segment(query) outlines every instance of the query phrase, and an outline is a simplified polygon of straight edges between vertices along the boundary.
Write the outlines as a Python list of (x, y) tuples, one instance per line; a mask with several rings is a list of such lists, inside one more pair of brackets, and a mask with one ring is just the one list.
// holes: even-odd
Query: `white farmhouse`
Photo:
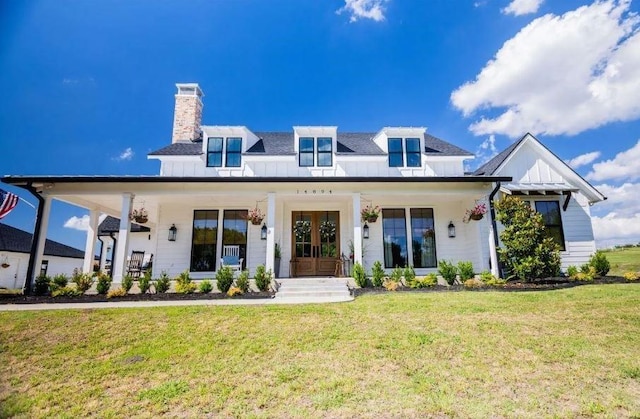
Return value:
[[(148, 217), (147, 251), (154, 253), (153, 276), (165, 270), (171, 277), (187, 269), (193, 278), (212, 278), (222, 262), (223, 253), (233, 248), (251, 274), (260, 263), (274, 270), (276, 244), (281, 252), (279, 277), (338, 276), (342, 260), (361, 262), (368, 271), (375, 261), (381, 261), (386, 269), (409, 265), (420, 275), (436, 271), (439, 260), (472, 261), (475, 271), (490, 270), (498, 274), (496, 225), (490, 210), (481, 220), (465, 222), (466, 211), (484, 203), (489, 210), (494, 200), (505, 194), (521, 194), (544, 216), (550, 234), (562, 247), (563, 266), (585, 262), (595, 249), (589, 206), (606, 198), (529, 134), (474, 173), (464, 173), (465, 162), (475, 156), (428, 133), (425, 127), (383, 127), (372, 133), (346, 133), (333, 126), (294, 126), (289, 132), (260, 132), (244, 126), (202, 125), (203, 93), (197, 84), (177, 84), (177, 89), (172, 143), (147, 155), (160, 162), (159, 176), (6, 176), (2, 181), (28, 189), (42, 201), (37, 234), (43, 240), (51, 200), (57, 199), (88, 209), (91, 215), (84, 268), (89, 271), (95, 247), (99, 214), (104, 213), (120, 219), (113, 265), (114, 282), (119, 282), (127, 269), (126, 262), (132, 251), (129, 214), (144, 207)], [(33, 266), (39, 266), (42, 256), (42, 245), (33, 256)], [(362, 217), (367, 208), (379, 209), (378, 217)]]

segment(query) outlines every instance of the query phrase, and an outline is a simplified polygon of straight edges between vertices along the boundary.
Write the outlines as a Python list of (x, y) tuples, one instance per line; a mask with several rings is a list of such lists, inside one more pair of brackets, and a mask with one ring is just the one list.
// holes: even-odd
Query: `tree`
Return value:
[(496, 203), (497, 219), (504, 225), (505, 229), (500, 235), (503, 246), (498, 251), (500, 259), (508, 272), (508, 279), (516, 278), (527, 282), (539, 278), (557, 276), (560, 271), (560, 257), (559, 246), (550, 238), (545, 236), (545, 227), (542, 216), (529, 205), (517, 197), (507, 196)]

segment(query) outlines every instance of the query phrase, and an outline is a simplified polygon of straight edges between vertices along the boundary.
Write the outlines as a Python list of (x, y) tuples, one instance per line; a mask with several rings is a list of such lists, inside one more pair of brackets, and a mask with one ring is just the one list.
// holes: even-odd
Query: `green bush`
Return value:
[(432, 287), (437, 284), (437, 277), (435, 273), (431, 273), (422, 278), (418, 277), (413, 278), (409, 281), (407, 281), (407, 285), (412, 288), (419, 289), (423, 288)]
[(57, 288), (62, 288), (67, 286), (69, 281), (69, 279), (67, 275), (63, 274), (56, 274), (52, 279), (52, 285), (56, 287)]
[(249, 290), (250, 285), (249, 276), (249, 271), (245, 269), (240, 274), (236, 280), (236, 285), (243, 293), (247, 293)]
[(445, 260), (441, 260), (438, 265), (438, 271), (439, 273), (449, 285), (454, 285), (456, 280), (457, 270), (456, 266), (451, 262)]
[(170, 289), (171, 281), (166, 271), (162, 271), (160, 277), (156, 280), (154, 282), (154, 287), (157, 293), (165, 293)]
[(604, 252), (598, 250), (592, 256), (589, 261), (589, 265), (595, 268), (597, 275), (602, 276), (606, 276), (610, 269), (610, 264)]
[(469, 279), (475, 278), (474, 277), (474, 271), (472, 262), (468, 261), (460, 261), (457, 266), (459, 277), (460, 275), (460, 281), (463, 282)]
[(216, 273), (216, 284), (219, 291), (225, 293), (229, 290), (233, 283), (234, 278), (233, 275), (233, 270), (229, 266), (225, 265), (220, 267)]
[(396, 266), (392, 271), (389, 277), (390, 279), (391, 280), (395, 282), (399, 285), (403, 282), (402, 281), (404, 273), (404, 269), (401, 268)]
[(578, 273), (579, 272), (577, 267), (574, 265), (572, 265), (567, 268), (567, 272), (566, 273), (569, 278), (574, 279), (575, 279)]
[(52, 296), (54, 297), (63, 296), (78, 296), (83, 294), (84, 293), (77, 289), (72, 287), (67, 286), (65, 287), (59, 288), (52, 292)]
[(353, 270), (353, 277), (357, 286), (361, 288), (365, 288), (367, 285), (367, 280), (365, 271), (362, 265), (358, 262), (357, 261), (354, 265)]
[(189, 294), (194, 292), (197, 288), (196, 284), (192, 282), (192, 279), (190, 278), (189, 271), (185, 270), (178, 275), (175, 279), (176, 283), (176, 292), (183, 294)]
[(204, 280), (200, 282), (199, 287), (199, 291), (202, 293), (209, 293), (213, 290), (213, 286), (210, 280)]
[(138, 285), (141, 294), (144, 294), (148, 292), (151, 286), (151, 274), (149, 271), (145, 272), (143, 276), (138, 279)]
[(497, 278), (488, 271), (484, 271), (479, 274), (480, 279), (485, 285), (499, 287), (503, 287), (506, 282), (505, 280)]
[(559, 246), (545, 234), (545, 225), (541, 214), (532, 209), (531, 206), (517, 197), (507, 196), (496, 203), (495, 207), (497, 211), (496, 219), (503, 224), (504, 229), (500, 235), (503, 246), (498, 251), (500, 258), (509, 274), (509, 278), (515, 278), (525, 281), (529, 281), (539, 278), (557, 276), (560, 271), (560, 257)]
[(372, 285), (375, 287), (381, 287), (383, 283), (383, 280), (386, 274), (385, 273), (384, 269), (382, 267), (382, 263), (379, 261), (375, 261), (372, 268)]
[(107, 274), (102, 272), (98, 272), (96, 276), (97, 278), (96, 290), (98, 294), (103, 295), (107, 294), (110, 288), (112, 280), (110, 276)]
[(76, 269), (72, 276), (72, 282), (75, 283), (77, 289), (80, 293), (84, 293), (90, 289), (94, 282), (94, 278), (88, 273), (83, 273)]
[(406, 266), (403, 271), (403, 275), (405, 280), (405, 283), (408, 284), (414, 280), (416, 276), (414, 269), (410, 266)]
[(264, 292), (269, 290), (271, 279), (271, 271), (267, 272), (264, 265), (257, 265), (256, 272), (254, 277), (255, 283), (256, 281), (256, 286), (259, 290)]
[(50, 291), (51, 279), (51, 278), (45, 275), (41, 275), (36, 278), (35, 282), (34, 291), (35, 295), (45, 295)]
[(134, 280), (132, 276), (128, 274), (123, 277), (121, 285), (125, 292), (125, 293), (129, 293), (133, 285)]
[(111, 290), (108, 291), (107, 296), (108, 299), (116, 297), (122, 297), (127, 295), (127, 291), (122, 287), (121, 287)]

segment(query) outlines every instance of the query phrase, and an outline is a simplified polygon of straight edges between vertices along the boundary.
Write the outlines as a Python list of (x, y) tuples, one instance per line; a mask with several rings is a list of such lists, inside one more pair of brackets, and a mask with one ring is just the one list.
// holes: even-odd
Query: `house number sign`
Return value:
[(298, 189), (296, 194), (313, 195), (332, 194), (332, 190), (320, 189), (307, 189), (301, 190), (303, 189)]

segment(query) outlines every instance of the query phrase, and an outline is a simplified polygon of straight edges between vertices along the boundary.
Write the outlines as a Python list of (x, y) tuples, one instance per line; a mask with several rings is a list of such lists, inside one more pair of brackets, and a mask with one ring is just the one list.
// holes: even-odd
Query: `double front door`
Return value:
[(325, 276), (334, 275), (336, 270), (336, 262), (340, 259), (339, 236), (339, 211), (293, 211), (292, 216), (292, 247), (294, 256), (292, 270), (292, 276)]

